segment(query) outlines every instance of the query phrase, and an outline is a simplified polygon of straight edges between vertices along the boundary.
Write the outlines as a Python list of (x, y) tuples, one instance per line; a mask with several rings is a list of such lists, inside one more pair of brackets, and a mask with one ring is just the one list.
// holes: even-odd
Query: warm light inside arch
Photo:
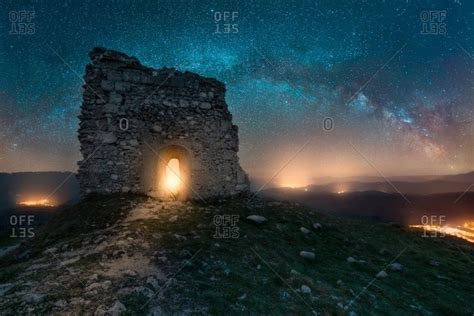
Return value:
[(178, 159), (177, 158), (173, 158), (168, 161), (168, 162), (166, 166), (165, 183), (166, 189), (168, 189), (172, 194), (176, 195), (179, 191), (182, 184), (180, 167), (180, 163)]

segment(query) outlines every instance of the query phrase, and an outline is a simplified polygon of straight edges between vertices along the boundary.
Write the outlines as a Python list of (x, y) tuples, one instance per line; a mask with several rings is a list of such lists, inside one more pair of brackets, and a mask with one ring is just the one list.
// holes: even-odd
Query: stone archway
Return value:
[(187, 149), (178, 145), (169, 145), (160, 150), (157, 163), (156, 190), (158, 197), (163, 200), (186, 200), (189, 196), (189, 189), (191, 185), (190, 170), (190, 155)]

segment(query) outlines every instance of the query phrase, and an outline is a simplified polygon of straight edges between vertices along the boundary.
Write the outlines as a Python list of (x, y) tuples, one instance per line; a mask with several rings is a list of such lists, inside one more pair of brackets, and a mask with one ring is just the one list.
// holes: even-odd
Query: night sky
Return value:
[[(191, 71), (223, 81), (227, 87), (226, 99), (240, 132), (240, 159), (245, 170), (254, 178), (269, 178), (277, 174), (274, 182), (284, 185), (303, 185), (325, 176), (447, 174), (474, 170), (474, 1), (468, 1), (239, 1), (133, 1), (43, 1), (39, 2), (1, 1), (0, 9), (0, 171), (76, 170), (76, 161), (80, 160), (77, 132), (84, 68), (89, 61), (87, 53), (95, 46), (104, 46), (135, 56), (145, 65), (158, 68), (166, 66)], [(21, 11), (33, 12), (33, 17), (25, 16)], [(31, 23), (26, 29), (22, 22)]]

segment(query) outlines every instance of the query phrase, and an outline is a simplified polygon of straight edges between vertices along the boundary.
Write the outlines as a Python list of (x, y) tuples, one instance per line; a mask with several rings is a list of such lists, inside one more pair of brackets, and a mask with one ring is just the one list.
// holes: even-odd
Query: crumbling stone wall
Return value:
[(92, 62), (86, 66), (83, 100), (80, 117), (79, 137), (83, 159), (79, 163), (78, 178), (83, 196), (89, 193), (139, 192), (162, 198), (158, 186), (165, 161), (176, 153), (187, 167), (186, 182), (181, 198), (191, 199), (233, 195), (248, 190), (248, 178), (239, 165), (238, 156), (238, 127), (232, 124), (232, 116), (225, 101), (225, 86), (219, 81), (188, 72), (179, 72), (174, 69), (163, 68), (158, 70), (143, 66), (137, 59), (118, 52), (102, 48), (94, 48), (90, 54)]

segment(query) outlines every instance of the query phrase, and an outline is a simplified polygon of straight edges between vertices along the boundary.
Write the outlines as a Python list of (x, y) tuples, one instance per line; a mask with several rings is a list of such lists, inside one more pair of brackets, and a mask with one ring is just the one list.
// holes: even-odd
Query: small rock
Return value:
[(168, 106), (171, 107), (175, 105), (171, 102), (167, 100), (164, 100), (163, 103), (165, 106)]
[(55, 302), (54, 305), (54, 306), (59, 307), (65, 307), (67, 305), (67, 301), (63, 300), (59, 300)]
[(307, 234), (311, 232), (306, 228), (304, 227), (300, 227), (300, 231), (305, 234)]
[(154, 125), (152, 128), (152, 130), (156, 132), (160, 132), (162, 131), (162, 127), (159, 125)]
[(395, 262), (389, 265), (389, 266), (392, 271), (402, 271), (404, 269), (403, 265), (402, 265), (399, 263)]
[(151, 276), (149, 276), (146, 281), (148, 285), (150, 285), (153, 289), (158, 290), (159, 288), (159, 284), (155, 277)]
[(130, 190), (131, 189), (127, 186), (123, 186), (121, 189), (123, 193), (128, 193)]
[(24, 300), (28, 303), (38, 303), (44, 300), (45, 296), (44, 294), (33, 293), (29, 293), (24, 296)]
[(126, 309), (124, 305), (119, 301), (118, 300), (108, 309), (108, 313), (109, 313), (113, 316), (117, 316), (126, 311)]
[(149, 299), (155, 296), (155, 292), (146, 287), (140, 286), (133, 289), (134, 294), (135, 293), (143, 295)]
[(98, 306), (94, 313), (94, 316), (105, 316), (107, 312), (106, 307), (102, 304)]
[(357, 260), (352, 257), (348, 257), (346, 260), (348, 261), (346, 262), (353, 263), (357, 262)]
[(438, 274), (435, 276), (439, 279), (444, 280), (453, 280), (451, 278)]
[(340, 286), (343, 285), (343, 281), (341, 280), (339, 280), (335, 283), (338, 283), (336, 284)]
[(95, 282), (87, 286), (85, 290), (88, 292), (90, 292), (99, 289), (108, 289), (111, 285), (112, 284), (110, 280), (107, 280), (102, 283)]
[(58, 249), (54, 247), (53, 248), (49, 248), (44, 251), (43, 254), (48, 254), (57, 252)]
[(322, 228), (322, 225), (319, 223), (314, 223), (313, 226), (314, 229), (318, 230)]
[(378, 278), (385, 278), (389, 275), (384, 271), (381, 271), (375, 276)]
[(102, 285), (100, 283), (96, 282), (92, 283), (86, 287), (86, 291), (88, 291), (89, 292), (95, 290), (93, 289), (101, 288)]
[(267, 221), (268, 220), (264, 217), (259, 215), (251, 215), (245, 218), (255, 223), (260, 224), (261, 224)]
[(62, 260), (61, 265), (65, 266), (71, 264), (72, 264), (80, 260), (80, 256), (78, 256), (73, 258), (72, 258), (68, 260), (63, 261)]
[(129, 143), (130, 145), (135, 147), (139, 145), (139, 143), (137, 139), (133, 139), (129, 140)]
[(171, 222), (172, 223), (177, 221), (178, 217), (178, 215), (176, 215), (172, 216), (169, 220), (169, 222)]
[(312, 252), (305, 251), (301, 251), (300, 254), (300, 256), (307, 260), (314, 260), (315, 258), (315, 254)]
[(301, 292), (304, 294), (310, 294), (311, 292), (311, 288), (306, 285), (302, 285), (301, 288)]
[(188, 239), (184, 236), (177, 234), (173, 234), (173, 235), (176, 239), (180, 241), (184, 241)]
[(38, 264), (34, 264), (27, 268), (26, 271), (30, 271), (42, 269), (49, 267), (51, 265), (48, 263), (40, 264), (39, 262)]
[(245, 293), (239, 297), (238, 296), (238, 300), (244, 300), (246, 297), (246, 293)]
[(123, 271), (123, 273), (124, 275), (132, 277), (137, 276), (137, 272), (132, 270), (127, 270)]
[(281, 291), (280, 294), (280, 298), (282, 301), (286, 301), (291, 297), (289, 293), (286, 291)]

